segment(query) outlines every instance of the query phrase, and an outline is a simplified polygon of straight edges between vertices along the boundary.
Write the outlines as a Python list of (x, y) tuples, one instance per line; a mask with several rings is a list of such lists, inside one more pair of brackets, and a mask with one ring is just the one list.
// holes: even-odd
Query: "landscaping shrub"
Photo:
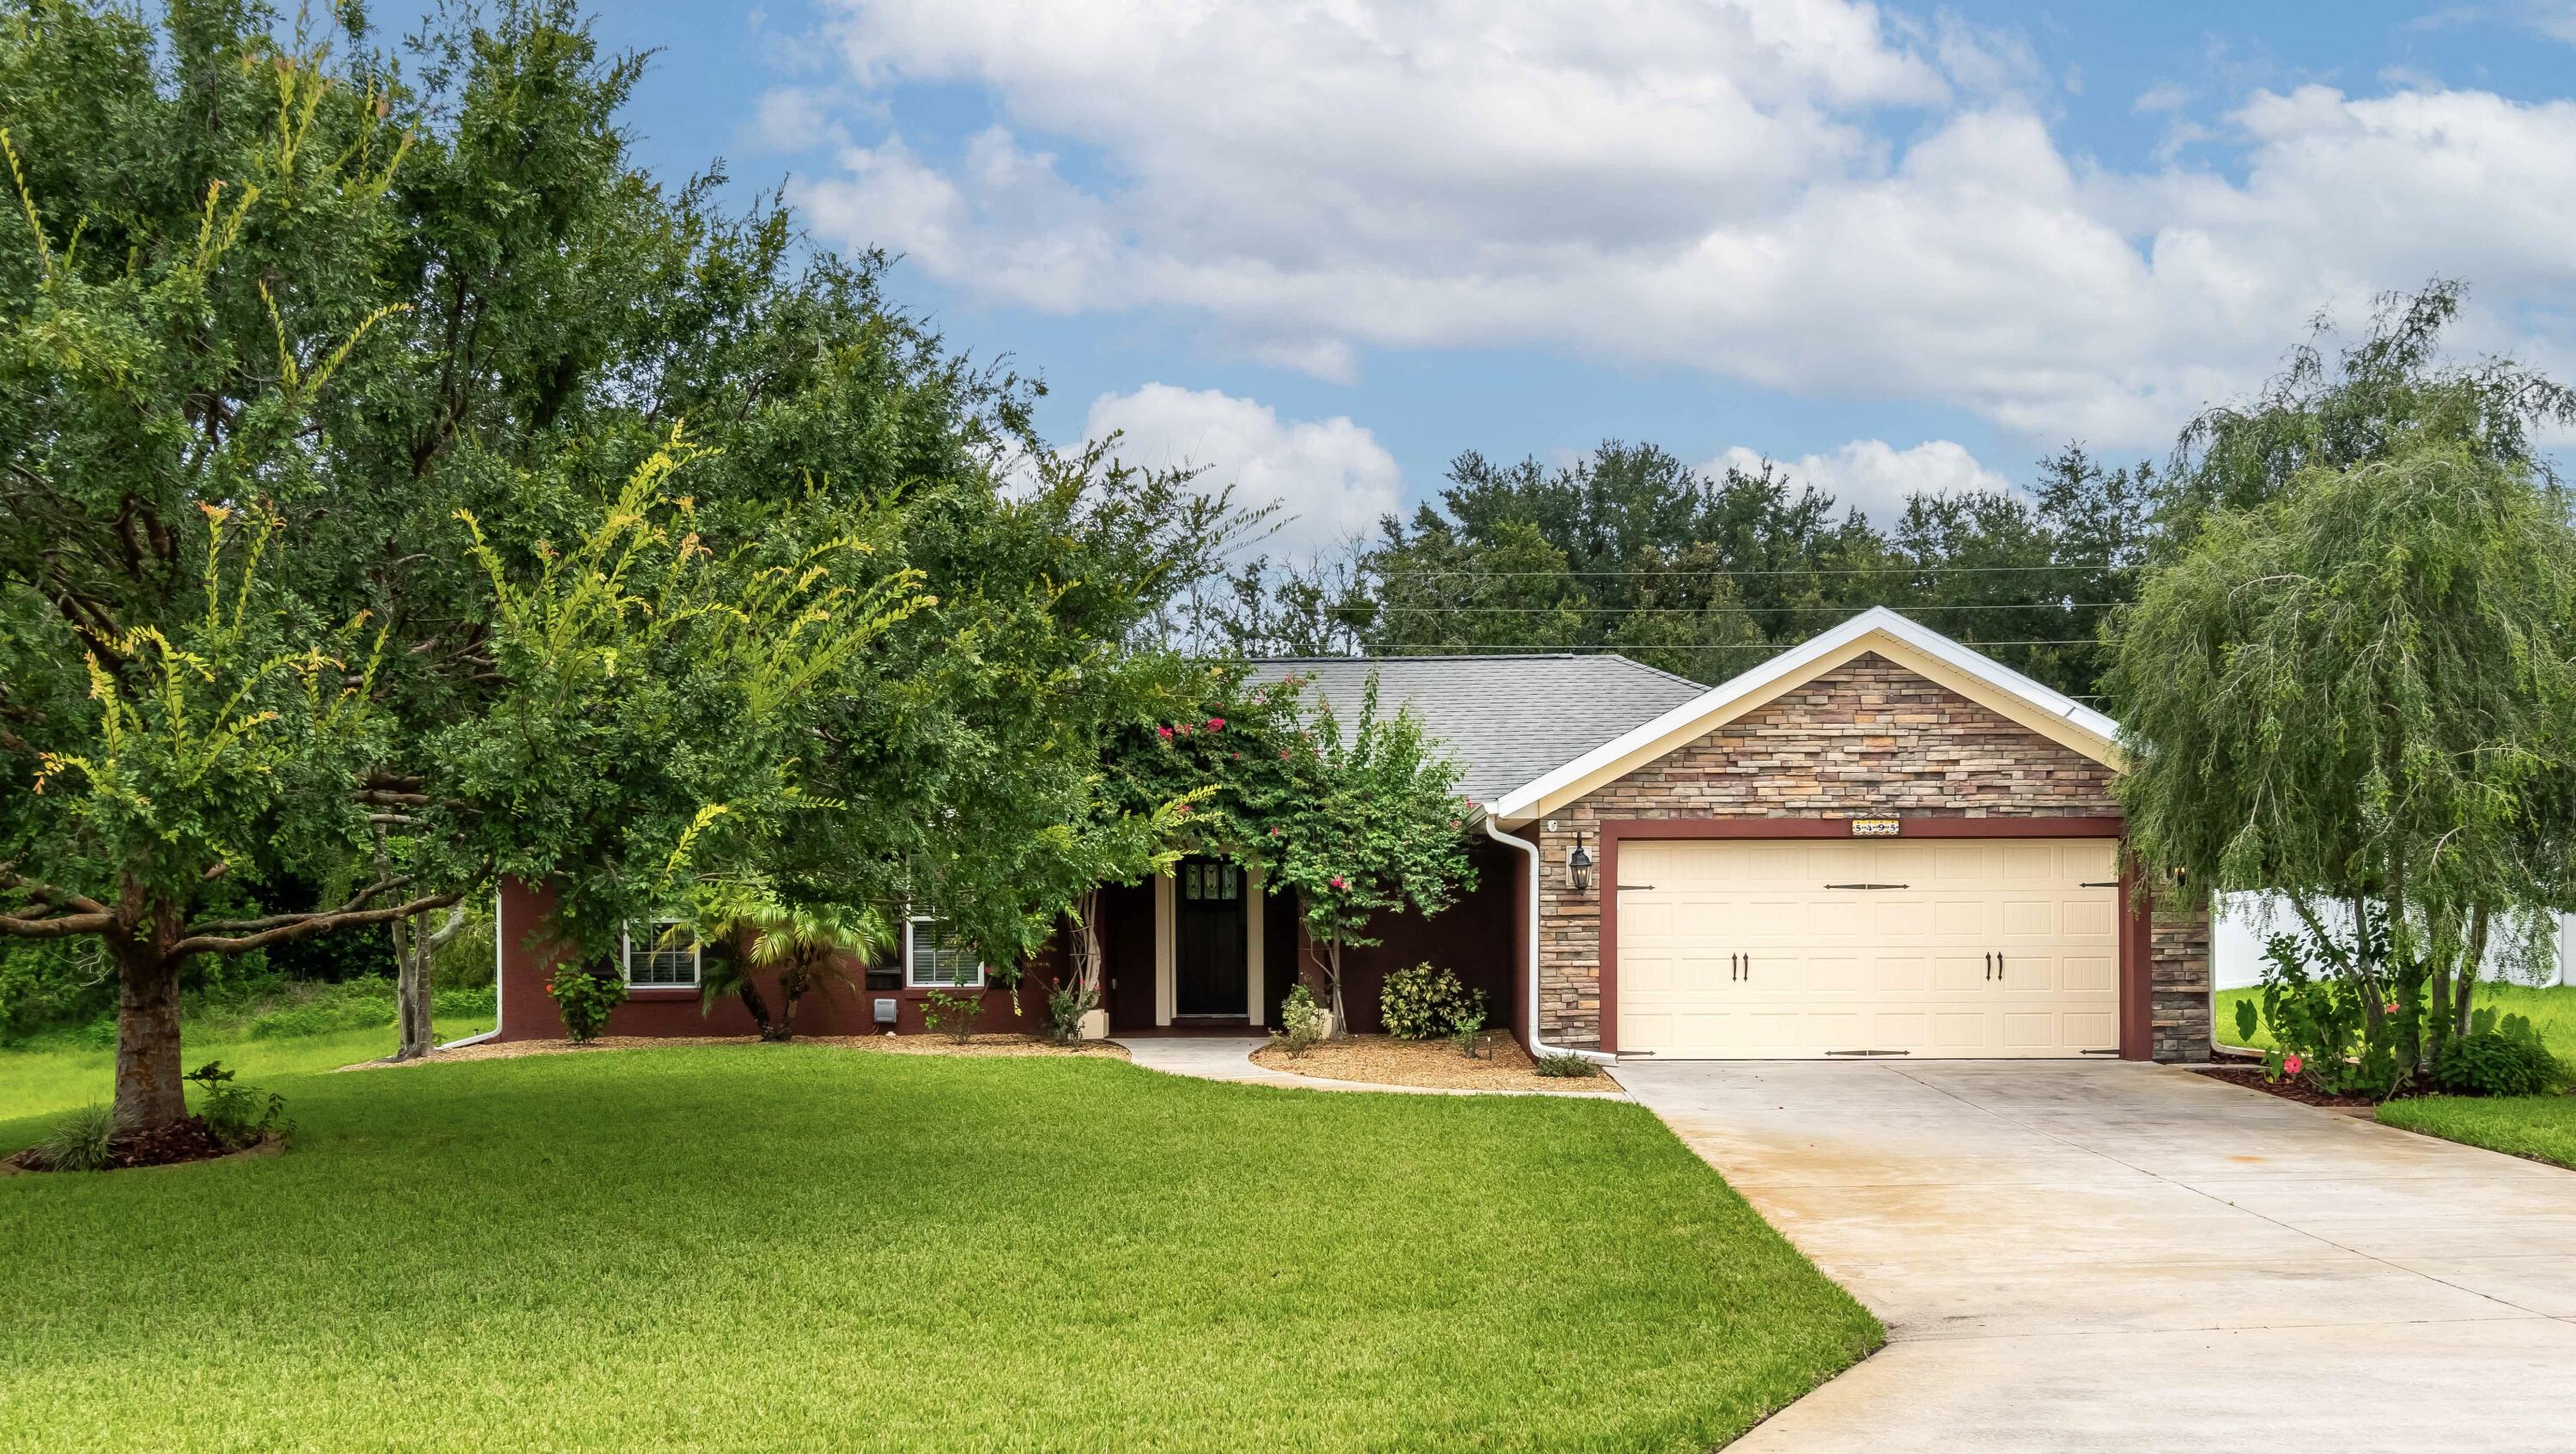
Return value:
[(1421, 1040), (1453, 1036), (1464, 1018), (1472, 1014), (1481, 1026), (1484, 1015), (1483, 990), (1468, 991), (1449, 968), (1436, 968), (1427, 962), (1388, 974), (1381, 996), (1381, 1017), (1386, 1032), (1398, 1039)]
[(1480, 1003), (1478, 1007), (1459, 1016), (1451, 1033), (1451, 1039), (1463, 1055), (1469, 1058), (1479, 1058), (1479, 1038), (1484, 1028), (1485, 1014)]
[(1534, 1067), (1536, 1075), (1553, 1078), (1591, 1078), (1601, 1074), (1598, 1065), (1582, 1056), (1571, 1052), (1552, 1052), (1538, 1058)]
[(628, 998), (627, 986), (619, 976), (594, 971), (588, 967), (569, 961), (558, 966), (546, 990), (555, 1001), (569, 1038), (575, 1043), (587, 1043), (598, 1036), (615, 1008)]
[(273, 1132), (282, 1133), (291, 1128), (284, 1118), (284, 1096), (273, 1092), (262, 1096), (255, 1088), (237, 1083), (234, 1072), (224, 1069), (219, 1062), (210, 1061), (184, 1077), (203, 1092), (197, 1111), (213, 1138), (227, 1150), (237, 1150), (255, 1144)]
[(955, 1044), (963, 1045), (970, 1042), (975, 1031), (975, 1023), (983, 1007), (982, 994), (953, 994), (933, 988), (926, 996), (922, 1017), (925, 1029), (933, 1033), (947, 1033)]
[(1052, 987), (1049, 994), (1047, 1037), (1057, 1044), (1072, 1044), (1079, 1042), (1081, 1019), (1097, 1006), (1097, 993), (1060, 984)]
[(1303, 982), (1293, 986), (1282, 1002), (1282, 1030), (1276, 1037), (1292, 1058), (1302, 1058), (1324, 1039), (1327, 1017)]
[[(2377, 916), (2364, 916), (2362, 953), (2333, 939), (2306, 934), (2274, 934), (2266, 941), (2261, 1013), (2277, 1044), (2267, 1053), (2266, 1072), (2273, 1079), (2289, 1075), (2326, 1094), (2389, 1097), (2410, 1081), (2420, 1060), (2427, 1028), (2426, 973), (2422, 964), (2397, 960), (2389, 953), (2385, 925)], [(2361, 974), (2362, 963), (2388, 966), (2384, 975)], [(2246, 1012), (2238, 1010), (2238, 1029), (2245, 1030)]]
[(112, 1108), (104, 1104), (93, 1104), (67, 1114), (36, 1145), (36, 1155), (44, 1168), (56, 1171), (95, 1171), (105, 1168), (117, 1127)]
[(2561, 1082), (2562, 1068), (2525, 1015), (2506, 1015), (2500, 1021), (2494, 1008), (2473, 1012), (2471, 1033), (2446, 1043), (2436, 1059), (2431, 1077), (2438, 1088), (2454, 1093), (2493, 1096), (2522, 1096), (2544, 1094)]

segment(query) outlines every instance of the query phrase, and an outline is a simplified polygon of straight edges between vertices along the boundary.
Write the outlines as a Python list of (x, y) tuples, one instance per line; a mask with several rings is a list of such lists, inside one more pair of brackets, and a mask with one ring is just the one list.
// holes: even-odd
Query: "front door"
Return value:
[(1184, 858), (1177, 866), (1177, 940), (1175, 960), (1175, 1012), (1181, 1016), (1245, 1016), (1247, 1012), (1247, 924), (1243, 872), (1236, 864), (1203, 858)]

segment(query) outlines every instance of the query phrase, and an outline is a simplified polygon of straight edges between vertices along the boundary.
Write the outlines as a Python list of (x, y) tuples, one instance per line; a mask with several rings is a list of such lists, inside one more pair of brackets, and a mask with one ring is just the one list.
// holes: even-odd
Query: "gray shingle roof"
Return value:
[(1305, 680), (1307, 700), (1330, 700), (1345, 718), (1356, 715), (1370, 671), (1379, 673), (1382, 710), (1406, 703), (1466, 769), (1460, 790), (1487, 803), (1705, 693), (1701, 685), (1615, 655), (1554, 654), (1379, 658), (1275, 658), (1251, 662), (1251, 679), (1270, 682), (1293, 674)]

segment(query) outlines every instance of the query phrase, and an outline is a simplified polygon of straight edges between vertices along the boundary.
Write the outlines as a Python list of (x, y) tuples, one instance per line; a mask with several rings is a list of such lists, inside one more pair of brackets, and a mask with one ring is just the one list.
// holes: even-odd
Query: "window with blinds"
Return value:
[(649, 927), (629, 925), (625, 937), (623, 971), (629, 986), (664, 987), (695, 987), (699, 984), (700, 948), (692, 927), (683, 921), (654, 921)]
[(984, 969), (973, 950), (957, 937), (949, 924), (930, 918), (914, 918), (907, 923), (907, 966), (911, 988), (982, 987)]

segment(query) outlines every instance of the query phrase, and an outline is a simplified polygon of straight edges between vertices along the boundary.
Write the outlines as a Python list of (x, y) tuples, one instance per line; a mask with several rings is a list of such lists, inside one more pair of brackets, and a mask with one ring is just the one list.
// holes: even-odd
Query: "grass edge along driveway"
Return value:
[[(1641, 1107), (1551, 1099), (1339, 1094), (1193, 1082), (1099, 1061), (968, 1059), (750, 1045), (555, 1056), (277, 1080), (303, 1130), (288, 1156), (94, 1178), (21, 1176), (0, 1181), (0, 1258), (14, 1306), (0, 1333), (0, 1447), (738, 1449), (874, 1448), (1698, 1450), (1721, 1444), (1878, 1346), (1884, 1333)], [(32, 1140), (42, 1121), (0, 1122), (0, 1150)]]

